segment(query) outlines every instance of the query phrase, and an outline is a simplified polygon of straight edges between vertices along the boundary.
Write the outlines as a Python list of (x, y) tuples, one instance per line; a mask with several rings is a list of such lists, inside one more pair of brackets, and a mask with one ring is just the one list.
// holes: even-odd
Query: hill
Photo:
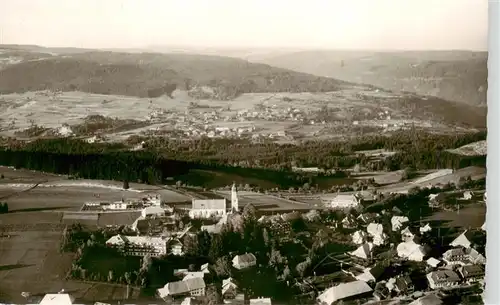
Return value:
[(275, 66), (317, 75), (332, 77), (347, 81), (368, 84), (393, 91), (404, 91), (416, 93), (420, 95), (433, 96), (452, 101), (465, 103), (477, 106), (486, 106), (487, 78), (487, 52), (449, 51), (436, 51), (380, 52), (358, 51), (302, 51), (283, 54), (275, 54), (271, 53), (245, 56), (251, 62), (261, 62)]
[(486, 156), (487, 154), (487, 142), (488, 141), (484, 140), (482, 141), (474, 142), (452, 150), (449, 150), (449, 152), (465, 156)]
[(3, 51), (9, 54), (16, 52), (15, 60), (4, 66), (0, 75), (0, 94), (19, 93), (41, 90), (80, 91), (101, 94), (112, 94), (141, 97), (157, 97), (165, 94), (169, 95), (177, 88), (189, 89), (206, 86), (210, 87), (212, 92), (210, 98), (226, 100), (236, 97), (243, 93), (276, 92), (325, 92), (336, 91), (349, 83), (330, 78), (317, 76), (274, 67), (264, 64), (250, 63), (242, 59), (214, 56), (186, 54), (124, 53), (104, 51), (61, 53), (43, 53), (10, 48)]

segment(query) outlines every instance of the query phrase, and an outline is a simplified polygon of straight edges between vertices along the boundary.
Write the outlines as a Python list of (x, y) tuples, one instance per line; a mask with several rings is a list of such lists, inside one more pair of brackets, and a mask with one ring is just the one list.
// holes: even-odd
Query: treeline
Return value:
[[(447, 152), (446, 150), (460, 147), (466, 144), (486, 139), (486, 132), (451, 135), (439, 135), (422, 132), (415, 132), (403, 131), (390, 136), (362, 137), (345, 141), (308, 141), (297, 144), (278, 144), (273, 142), (261, 143), (254, 143), (244, 140), (212, 139), (204, 138), (199, 140), (185, 141), (160, 138), (145, 139), (150, 150), (157, 152), (168, 158), (181, 158), (188, 161), (198, 161), (205, 160), (234, 166), (270, 168), (280, 170), (290, 170), (292, 166), (303, 167), (317, 167), (325, 169), (340, 169), (351, 168), (357, 164), (372, 170), (386, 170), (402, 169), (409, 166), (417, 169), (452, 168), (459, 168), (474, 165), (485, 166), (485, 156), (471, 157), (458, 155)], [(398, 152), (394, 155), (386, 158), (377, 158), (364, 154), (360, 151), (381, 149)]]
[[(19, 147), (3, 149), (0, 150), (0, 165), (11, 166), (41, 171), (68, 175), (79, 178), (110, 180), (118, 180), (154, 184), (162, 184), (173, 181), (180, 176), (185, 177), (192, 169), (216, 171), (246, 177), (263, 178), (272, 181), (283, 188), (298, 187), (307, 182), (312, 183), (307, 175), (297, 173), (259, 168), (253, 168), (233, 167), (209, 160), (189, 161), (182, 161), (166, 158), (157, 153), (149, 151), (132, 152), (124, 150), (120, 145), (98, 144), (90, 144), (80, 140), (62, 139), (55, 139), (51, 140), (38, 140)], [(188, 184), (191, 181), (182, 181)]]

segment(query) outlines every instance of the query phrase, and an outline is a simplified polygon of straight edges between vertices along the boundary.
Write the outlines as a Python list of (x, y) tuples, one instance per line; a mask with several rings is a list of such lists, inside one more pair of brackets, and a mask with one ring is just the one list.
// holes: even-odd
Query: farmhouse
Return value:
[(237, 293), (238, 286), (235, 284), (233, 279), (231, 278), (226, 278), (228, 279), (224, 279), (222, 283), (222, 295), (224, 299), (233, 299), (236, 297)]
[(386, 240), (387, 240), (387, 236), (383, 231), (383, 224), (371, 223), (367, 226), (367, 231), (369, 235), (373, 238), (373, 244), (379, 246), (385, 244)]
[(338, 285), (325, 290), (322, 294), (318, 296), (317, 300), (319, 304), (324, 305), (330, 305), (340, 300), (347, 300), (351, 299), (355, 297), (361, 297), (365, 295), (367, 296), (372, 293), (372, 289), (368, 284), (363, 281), (354, 281), (352, 282), (342, 283)]
[(162, 256), (167, 254), (167, 240), (163, 238), (159, 237), (133, 236), (126, 236), (118, 234), (112, 237), (106, 241), (106, 245), (110, 247), (114, 247), (119, 249), (127, 255), (134, 256), (139, 256), (150, 255), (154, 257)]
[(120, 201), (119, 201), (111, 203), (105, 203), (101, 205), (101, 208), (104, 210), (123, 210), (132, 209), (136, 206), (133, 203), (127, 202), (123, 199)]
[(411, 279), (408, 275), (404, 275), (406, 276), (401, 276), (397, 278), (396, 279), (394, 287), (395, 291), (400, 294), (409, 294), (413, 293), (415, 288)]
[(249, 300), (249, 304), (252, 305), (272, 305), (272, 302), (270, 298), (265, 298), (259, 297), (261, 298), (251, 299)]
[(358, 230), (352, 234), (352, 239), (353, 243), (359, 245), (364, 243), (366, 238), (367, 234), (363, 231)]
[(437, 289), (445, 287), (452, 287), (457, 286), (460, 282), (460, 278), (457, 273), (451, 270), (439, 270), (427, 274), (426, 276), (429, 283), (429, 287), (432, 289)]
[(339, 194), (334, 198), (328, 203), (327, 202), (328, 207), (335, 209), (345, 209), (358, 208), (361, 204), (362, 200), (357, 195), (353, 194)]
[(254, 255), (250, 253), (248, 253), (241, 255), (237, 255), (233, 258), (232, 262), (234, 267), (239, 270), (248, 268), (256, 265), (257, 261), (255, 255)]

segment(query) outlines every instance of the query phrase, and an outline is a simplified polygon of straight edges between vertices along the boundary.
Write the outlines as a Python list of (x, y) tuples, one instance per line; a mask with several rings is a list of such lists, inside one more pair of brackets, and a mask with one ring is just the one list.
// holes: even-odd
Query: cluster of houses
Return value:
[[(486, 259), (476, 248), (476, 241), (484, 236), (479, 229), (467, 230), (454, 239), (448, 246), (449, 250), (445, 251), (440, 257), (432, 257), (430, 249), (419, 241), (423, 235), (432, 230), (429, 224), (417, 226), (411, 225), (409, 219), (404, 216), (392, 216), (391, 221), (391, 231), (400, 233), (401, 239), (398, 245), (390, 244), (383, 225), (377, 222), (379, 214), (362, 214), (357, 217), (347, 216), (341, 221), (342, 225), (353, 228), (364, 227), (351, 234), (352, 243), (358, 245), (357, 249), (346, 254), (348, 259), (342, 262), (352, 267), (346, 268), (341, 266), (343, 272), (351, 277), (353, 281), (331, 287), (323, 292), (317, 299), (320, 304), (330, 305), (342, 300), (358, 299), (363, 297), (374, 298), (380, 301), (400, 296), (408, 296), (425, 294), (421, 299), (425, 303), (431, 299), (437, 302), (431, 304), (443, 304), (434, 293), (441, 289), (466, 288), (474, 284), (484, 287), (485, 265)], [(387, 275), (386, 271), (393, 267), (388, 262), (395, 259), (374, 258), (374, 253), (378, 247), (389, 246), (390, 251), (396, 251), (397, 261), (401, 262), (410, 261), (425, 266), (427, 285), (429, 289), (427, 292), (417, 291), (409, 274), (402, 271), (388, 280), (382, 280), (383, 275)], [(352, 195), (351, 200), (337, 200), (340, 206), (346, 206), (345, 202), (352, 202), (356, 196)], [(347, 196), (341, 199), (349, 199)]]
[[(120, 235), (113, 236), (106, 241), (106, 245), (110, 247), (115, 247), (127, 255), (136, 256), (143, 256), (147, 254), (154, 257), (169, 255), (183, 255), (182, 244), (181, 240), (187, 234), (189, 234), (191, 227), (189, 226), (178, 232), (174, 231), (177, 216), (172, 208), (166, 206), (162, 206), (159, 196), (157, 197), (150, 197), (155, 204), (150, 205), (141, 210), (141, 214), (133, 223), (130, 227), (137, 235), (132, 236)], [(220, 228), (222, 224), (226, 222), (228, 215), (235, 211), (239, 211), (239, 204), (236, 186), (234, 184), (231, 190), (231, 199), (229, 205), (225, 198), (219, 199), (193, 199), (188, 212), (191, 219), (203, 219), (218, 218), (219, 222), (214, 225), (206, 226), (202, 228), (212, 232)]]
[(85, 202), (82, 208), (82, 211), (115, 211), (136, 210), (141, 209), (145, 207), (161, 207), (161, 195), (148, 195), (140, 200), (127, 200), (123, 199), (118, 201), (112, 202), (99, 201)]

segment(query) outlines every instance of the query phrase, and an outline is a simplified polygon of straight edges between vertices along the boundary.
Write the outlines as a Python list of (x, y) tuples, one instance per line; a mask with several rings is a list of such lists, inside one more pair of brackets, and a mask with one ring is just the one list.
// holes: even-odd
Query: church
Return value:
[(222, 217), (229, 213), (231, 213), (239, 210), (239, 206), (236, 185), (233, 183), (231, 190), (231, 198), (229, 208), (225, 198), (221, 199), (192, 199), (192, 206), (189, 212), (189, 216), (192, 218), (201, 218)]

